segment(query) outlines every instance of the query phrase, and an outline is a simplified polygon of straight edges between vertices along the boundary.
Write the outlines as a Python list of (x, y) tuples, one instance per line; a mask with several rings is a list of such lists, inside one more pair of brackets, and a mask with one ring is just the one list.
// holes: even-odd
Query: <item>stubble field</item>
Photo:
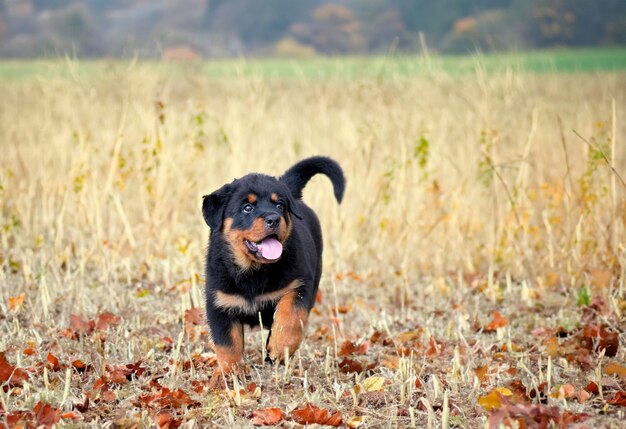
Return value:
[[(303, 423), (338, 424), (349, 427), (622, 427), (626, 418), (626, 231), (626, 73), (619, 71), (586, 73), (530, 73), (511, 68), (489, 73), (476, 61), (474, 70), (460, 75), (432, 68), (415, 75), (387, 72), (350, 79), (344, 76), (313, 78), (298, 74), (278, 79), (253, 74), (209, 77), (195, 66), (165, 72), (153, 64), (103, 63), (97, 77), (72, 73), (75, 63), (68, 63), (69, 75), (1, 80), (0, 84), (0, 420), (5, 426), (116, 427), (243, 427), (264, 423), (293, 428)], [(203, 320), (203, 272), (208, 230), (200, 211), (201, 197), (236, 177), (255, 171), (278, 175), (300, 158), (318, 154), (331, 156), (343, 166), (348, 182), (344, 202), (338, 207), (327, 178), (314, 178), (305, 189), (304, 200), (318, 213), (325, 236), (324, 275), (304, 343), (288, 365), (262, 365), (262, 332), (246, 330), (246, 378), (230, 380), (229, 390), (211, 391), (207, 385), (216, 365)]]

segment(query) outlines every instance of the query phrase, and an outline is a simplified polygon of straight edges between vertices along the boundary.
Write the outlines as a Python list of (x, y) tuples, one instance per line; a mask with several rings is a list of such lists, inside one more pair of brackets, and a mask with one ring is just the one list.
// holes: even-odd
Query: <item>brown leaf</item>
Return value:
[(73, 403), (72, 408), (82, 413), (86, 412), (89, 408), (90, 403), (90, 399), (89, 395), (86, 395), (85, 399), (82, 404), (80, 403)]
[(491, 315), (492, 319), (484, 328), (484, 332), (495, 332), (499, 328), (507, 326), (509, 323), (508, 319), (504, 316), (498, 311), (492, 311)]
[(157, 390), (153, 393), (140, 396), (134, 403), (139, 407), (146, 406), (161, 409), (165, 408), (176, 409), (185, 406), (195, 406), (199, 404), (192, 400), (190, 396), (182, 389), (172, 389), (166, 388), (156, 383), (152, 384)]
[(184, 320), (186, 324), (195, 325), (204, 325), (204, 316), (202, 311), (199, 307), (195, 307), (185, 311)]
[(499, 409), (493, 410), (490, 415), (488, 421), (490, 429), (494, 429), (498, 428), (501, 421), (506, 418), (522, 418), (533, 423), (531, 427), (547, 428), (550, 421), (558, 423), (560, 416), (559, 407), (548, 407), (544, 405), (536, 404), (512, 404), (503, 400), (503, 406)]
[(359, 355), (363, 355), (367, 352), (368, 344), (365, 342), (357, 346), (356, 344), (348, 340), (346, 340), (341, 344), (339, 352), (338, 351), (338, 356)]
[(70, 327), (75, 333), (79, 334), (87, 334), (92, 333), (95, 327), (95, 323), (93, 320), (85, 321), (81, 316), (72, 314), (70, 317)]
[(266, 425), (270, 426), (275, 425), (282, 421), (286, 416), (280, 408), (265, 408), (253, 411), (251, 421), (253, 425), (257, 426)]
[(38, 402), (35, 406), (33, 410), (35, 414), (36, 427), (52, 428), (52, 426), (60, 421), (61, 417), (61, 410), (55, 408), (48, 404), (43, 404), (42, 402)]
[(111, 325), (115, 326), (121, 324), (121, 318), (109, 312), (105, 312), (98, 315), (97, 320), (95, 323), (95, 329), (104, 331), (108, 329)]
[(586, 348), (591, 351), (597, 352), (603, 349), (605, 350), (605, 356), (612, 357), (616, 355), (619, 347), (619, 334), (611, 330), (605, 325), (589, 324), (584, 327), (582, 331), (583, 342)]
[(339, 371), (346, 374), (351, 373), (361, 373), (364, 369), (361, 363), (348, 357), (344, 357), (342, 361), (339, 364)]
[(6, 417), (6, 422), (9, 428), (29, 428), (34, 419), (34, 416), (32, 412), (21, 410), (23, 411), (17, 411), (9, 413)]
[(596, 382), (590, 381), (584, 389), (585, 390), (590, 393), (593, 394), (598, 394), (599, 392), (599, 388)]
[(332, 413), (326, 409), (322, 409), (310, 403), (308, 403), (302, 408), (294, 410), (291, 413), (292, 418), (298, 423), (303, 425), (310, 424), (316, 424), (332, 426), (340, 426), (342, 423), (342, 419), (341, 414), (337, 411)]
[(0, 384), (8, 382), (9, 386), (20, 386), (24, 381), (28, 379), (28, 373), (24, 370), (13, 366), (5, 359), (4, 352), (0, 352)]

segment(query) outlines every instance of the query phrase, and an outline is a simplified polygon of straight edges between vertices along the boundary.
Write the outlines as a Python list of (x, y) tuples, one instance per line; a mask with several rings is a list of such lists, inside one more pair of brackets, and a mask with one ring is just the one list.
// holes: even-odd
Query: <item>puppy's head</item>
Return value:
[(221, 233), (232, 251), (234, 262), (243, 270), (278, 261), (283, 253), (283, 245), (291, 232), (292, 224), (291, 216), (300, 217), (296, 210), (293, 198), (287, 187), (275, 178), (258, 174), (251, 174), (226, 185), (203, 198), (203, 217), (213, 231)]

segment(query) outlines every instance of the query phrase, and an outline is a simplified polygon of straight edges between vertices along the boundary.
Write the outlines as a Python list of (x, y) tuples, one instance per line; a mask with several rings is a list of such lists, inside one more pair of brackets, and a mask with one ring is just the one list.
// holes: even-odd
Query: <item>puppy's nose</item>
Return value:
[(276, 214), (269, 214), (264, 217), (264, 219), (265, 223), (268, 228), (277, 228), (280, 222), (280, 215)]

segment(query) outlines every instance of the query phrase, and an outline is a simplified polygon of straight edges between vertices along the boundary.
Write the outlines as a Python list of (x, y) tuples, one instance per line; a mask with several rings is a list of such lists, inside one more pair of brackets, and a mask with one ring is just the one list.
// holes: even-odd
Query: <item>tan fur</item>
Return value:
[(252, 303), (240, 295), (225, 293), (221, 291), (217, 291), (215, 295), (215, 304), (218, 308), (238, 310), (248, 314), (255, 314), (267, 305), (280, 299), (290, 292), (296, 289), (300, 286), (300, 282), (298, 280), (294, 280), (284, 288), (278, 290), (257, 295)]
[[(223, 225), (223, 233), (227, 241), (232, 252), (234, 261), (241, 270), (247, 270), (252, 268), (256, 268), (263, 263), (271, 263), (268, 261), (263, 261), (256, 258), (249, 251), (244, 242), (246, 240), (253, 242), (258, 242), (267, 236), (267, 232), (264, 220), (260, 218), (255, 219), (250, 229), (246, 230), (241, 230), (232, 228), (233, 218), (225, 218)], [(282, 216), (277, 234), (278, 238), (281, 243), (285, 242), (291, 232), (291, 224), (287, 225), (286, 219)]]
[(224, 372), (229, 372), (235, 370), (237, 365), (242, 360), (244, 347), (243, 340), (243, 325), (240, 323), (234, 323), (231, 329), (230, 334), (232, 344), (231, 348), (217, 345), (214, 345), (214, 349), (217, 356), (217, 360), (220, 367)]
[(281, 298), (277, 305), (268, 346), (268, 351), (271, 358), (276, 361), (280, 361), (284, 360), (285, 354), (285, 348), (290, 356), (297, 350), (304, 337), (304, 329), (308, 320), (308, 314), (307, 310), (295, 305), (295, 300), (297, 295), (297, 291), (291, 291)]

